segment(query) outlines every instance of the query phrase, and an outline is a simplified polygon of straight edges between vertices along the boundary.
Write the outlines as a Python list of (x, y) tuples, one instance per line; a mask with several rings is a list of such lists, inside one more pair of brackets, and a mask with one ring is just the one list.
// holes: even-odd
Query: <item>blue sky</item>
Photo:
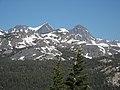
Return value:
[(70, 29), (74, 27), (75, 25), (79, 24), (84, 26), (89, 29), (88, 30), (93, 36), (101, 38), (108, 39), (113, 40), (111, 39), (116, 39), (120, 40), (120, 0), (0, 0), (0, 28), (6, 30), (17, 25), (27, 25), (34, 26), (32, 27), (38, 26), (46, 22), (47, 22), (56, 28), (64, 27), (68, 29)]

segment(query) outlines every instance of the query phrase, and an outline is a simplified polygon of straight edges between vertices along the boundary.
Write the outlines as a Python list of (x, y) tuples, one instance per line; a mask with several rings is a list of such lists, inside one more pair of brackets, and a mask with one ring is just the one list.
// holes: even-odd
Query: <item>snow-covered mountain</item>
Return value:
[(65, 52), (64, 54), (63, 50), (67, 50), (71, 51), (81, 46), (83, 49), (84, 55), (86, 58), (90, 58), (90, 59), (94, 57), (106, 56), (112, 55), (113, 57), (115, 53), (116, 54), (120, 52), (120, 41), (116, 40), (108, 41), (109, 40), (99, 39), (94, 37), (88, 32), (87, 28), (84, 27), (80, 25), (76, 25), (73, 29), (68, 30), (64, 28), (60, 28), (56, 29), (47, 23), (44, 24), (34, 28), (29, 26), (23, 25), (18, 25), (10, 29), (9, 29), (7, 33), (2, 31), (0, 31), (0, 55), (3, 56), (7, 56), (11, 58), (13, 60), (23, 60), (27, 59), (38, 60), (49, 59), (53, 59), (57, 56), (59, 56), (63, 57), (63, 60), (71, 58), (72, 57), (64, 57)]

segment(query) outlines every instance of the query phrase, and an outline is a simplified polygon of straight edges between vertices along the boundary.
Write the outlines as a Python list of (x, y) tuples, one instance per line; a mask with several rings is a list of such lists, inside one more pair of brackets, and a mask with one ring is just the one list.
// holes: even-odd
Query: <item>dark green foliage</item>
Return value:
[[(50, 60), (38, 61), (31, 60), (21, 61), (13, 61), (8, 59), (10, 58), (0, 58), (0, 90), (46, 90), (52, 82), (51, 83), (50, 77), (54, 76), (53, 75), (53, 66), (55, 66), (57, 62), (58, 61), (53, 60), (49, 61)], [(65, 61), (61, 63), (62, 65), (62, 67), (61, 67), (64, 71), (63, 70), (63, 74), (67, 74), (66, 70), (67, 71), (70, 64), (70, 62), (67, 62)]]
[(45, 67), (43, 66), (41, 66), (41, 64), (45, 64), (44, 62), (42, 63), (38, 61), (13, 61), (9, 60), (8, 62), (8, 60), (4, 61), (0, 60), (0, 90), (42, 90), (43, 86), (45, 88), (46, 85), (49, 85), (47, 84), (51, 82), (46, 82), (44, 81), (49, 81), (49, 79), (45, 76), (49, 73), (50, 75), (50, 70), (45, 70)]
[(84, 73), (84, 68), (83, 63), (84, 57), (82, 55), (81, 50), (78, 50), (76, 57), (75, 59), (74, 57), (74, 64), (72, 70), (67, 79), (65, 84), (67, 85), (68, 89), (69, 90), (87, 90), (88, 83), (87, 82), (87, 77)]
[(50, 90), (66, 90), (64, 89), (65, 87), (63, 77), (62, 71), (60, 66), (61, 62), (61, 60), (59, 60), (57, 64), (54, 68), (54, 72), (53, 83), (52, 87), (50, 87)]

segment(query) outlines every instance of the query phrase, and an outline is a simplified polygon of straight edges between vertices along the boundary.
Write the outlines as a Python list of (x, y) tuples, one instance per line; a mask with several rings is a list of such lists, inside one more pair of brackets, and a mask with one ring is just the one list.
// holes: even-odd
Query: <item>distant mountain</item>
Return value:
[(109, 41), (107, 40), (95, 38), (95, 37), (91, 35), (89, 31), (84, 27), (80, 25), (76, 25), (73, 29), (68, 30), (64, 28), (60, 28), (56, 29), (51, 26), (50, 24), (46, 23), (44, 24), (34, 28), (29, 26), (23, 25), (18, 25), (8, 30), (8, 32), (0, 31), (0, 55), (5, 57), (6, 56), (10, 57), (13, 60), (21, 60), (30, 59), (34, 60), (53, 59), (57, 57), (55, 56), (61, 56), (64, 59), (62, 60), (68, 60), (72, 57), (63, 57), (62, 56), (64, 56), (64, 52), (61, 50), (69, 50), (70, 52), (75, 49), (77, 49), (80, 45), (83, 49), (83, 52), (85, 57), (90, 59), (93, 58), (102, 56), (106, 56), (113, 55), (114, 58), (114, 55), (119, 53), (120, 51), (120, 41), (116, 40)]
[(76, 25), (71, 31), (72, 33), (79, 36), (81, 38), (78, 38), (82, 41), (86, 41), (90, 43), (91, 41), (89, 40), (95, 40), (95, 38), (88, 32), (87, 28), (84, 27), (80, 25)]

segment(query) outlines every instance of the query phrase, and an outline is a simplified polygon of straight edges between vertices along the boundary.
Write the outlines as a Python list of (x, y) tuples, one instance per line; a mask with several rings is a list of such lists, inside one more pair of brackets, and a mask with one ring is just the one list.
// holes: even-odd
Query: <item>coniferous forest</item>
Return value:
[[(10, 58), (1, 58), (0, 61), (0, 90), (45, 90), (51, 86), (52, 80), (53, 75), (54, 71), (53, 69), (54, 67), (57, 63), (57, 61), (56, 60), (44, 61), (24, 60), (26, 61), (13, 61), (8, 59)], [(69, 69), (70, 65), (71, 62), (67, 63), (69, 62), (63, 61), (65, 62), (62, 62), (61, 68), (63, 68), (63, 72), (66, 76), (68, 72), (66, 71)]]
[[(27, 60), (23, 61), (15, 60), (10, 60), (9, 58), (5, 57), (0, 57), (0, 90), (58, 90), (53, 88), (55, 80), (57, 85), (64, 85), (62, 87), (66, 89), (57, 89), (60, 90), (119, 90), (120, 88), (109, 83), (109, 85), (105, 79), (108, 76), (102, 72), (101, 72), (95, 67), (101, 66), (103, 67), (111, 65), (115, 66), (118, 61), (116, 59), (114, 64), (112, 63), (106, 64), (99, 62), (99, 59), (103, 59), (102, 58), (96, 59), (96, 58), (92, 60), (84, 59), (84, 65), (82, 67), (78, 67), (79, 65), (79, 61), (76, 62), (77, 59), (73, 60), (60, 61), (59, 63), (59, 60), (41, 60), (43, 61), (37, 60)], [(85, 83), (85, 84), (77, 78), (80, 74), (81, 75), (79, 71), (82, 71), (80, 70), (84, 70), (84, 74), (82, 74), (87, 76), (85, 77), (81, 77), (83, 81), (87, 77), (87, 83)], [(77, 88), (76, 84), (77, 85), (79, 86), (79, 82), (80, 83), (82, 82), (82, 85), (86, 85), (87, 84), (87, 89), (85, 88), (83, 89)], [(74, 87), (69, 87), (72, 85)], [(80, 63), (83, 62), (83, 61), (80, 61)], [(55, 76), (58, 75), (58, 77)], [(60, 79), (60, 84), (59, 82)], [(104, 58), (106, 57), (102, 57)], [(58, 83), (57, 81), (58, 79)], [(112, 76), (112, 73), (111, 74)], [(61, 83), (62, 81), (62, 84)]]

